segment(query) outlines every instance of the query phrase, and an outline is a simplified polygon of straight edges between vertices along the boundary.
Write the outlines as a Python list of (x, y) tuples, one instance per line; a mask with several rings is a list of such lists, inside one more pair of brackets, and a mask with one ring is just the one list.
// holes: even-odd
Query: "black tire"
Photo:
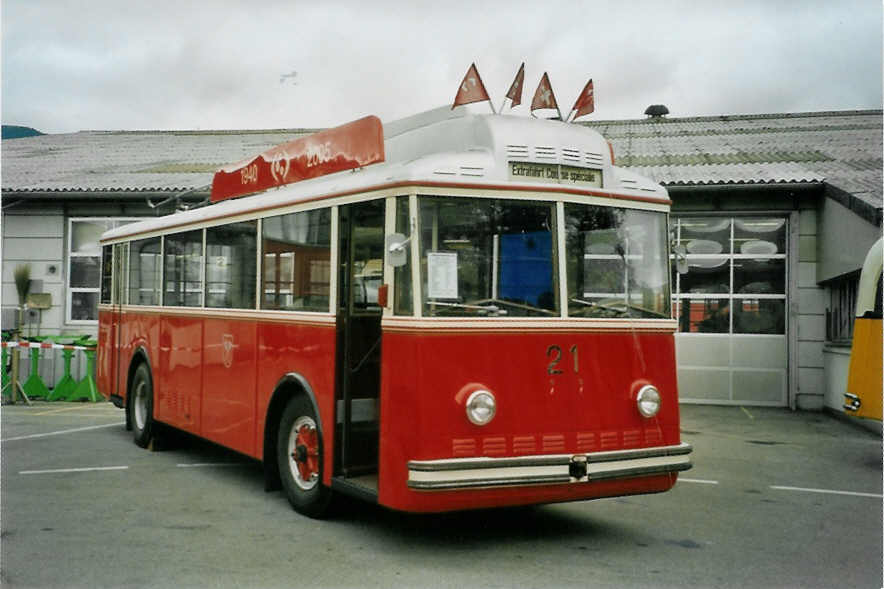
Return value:
[(322, 518), (327, 514), (331, 499), (331, 490), (321, 482), (324, 470), (322, 436), (312, 404), (305, 396), (299, 396), (290, 400), (281, 417), (277, 440), (277, 462), (283, 487), (290, 503), (296, 511), (313, 518)]
[(147, 448), (153, 436), (156, 426), (153, 419), (153, 399), (152, 380), (150, 371), (145, 363), (141, 363), (137, 368), (133, 377), (132, 384), (127, 401), (127, 408), (133, 431), (135, 444), (143, 448)]

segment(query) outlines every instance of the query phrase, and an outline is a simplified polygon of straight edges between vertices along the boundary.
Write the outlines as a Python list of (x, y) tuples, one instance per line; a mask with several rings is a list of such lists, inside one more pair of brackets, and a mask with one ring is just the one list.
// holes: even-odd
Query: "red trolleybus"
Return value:
[(614, 165), (612, 152), (600, 134), (579, 125), (510, 116), (460, 114), (441, 109), (383, 126), (374, 116), (284, 144), (217, 172), (209, 206), (124, 226), (104, 234), (98, 366), (99, 389), (125, 412), (137, 445), (145, 446), (166, 427), (184, 430), (264, 462), (267, 488), (283, 487), (294, 509), (313, 517), (323, 514), (332, 492), (351, 494), (394, 509), (425, 512), (566, 501), (667, 491), (690, 465), (691, 446), (680, 441), (667, 228), (670, 202), (662, 186)]

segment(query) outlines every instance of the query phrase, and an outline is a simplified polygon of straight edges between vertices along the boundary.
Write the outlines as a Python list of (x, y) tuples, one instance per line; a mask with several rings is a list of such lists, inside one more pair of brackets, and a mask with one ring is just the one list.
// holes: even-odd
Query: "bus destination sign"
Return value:
[(554, 164), (509, 161), (509, 174), (511, 180), (536, 180), (545, 182), (601, 188), (601, 170)]

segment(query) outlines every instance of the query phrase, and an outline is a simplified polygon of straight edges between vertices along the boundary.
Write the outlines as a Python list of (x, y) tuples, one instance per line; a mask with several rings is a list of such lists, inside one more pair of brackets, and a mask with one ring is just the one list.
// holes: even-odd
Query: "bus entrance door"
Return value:
[(381, 308), (378, 304), (378, 288), (382, 283), (384, 228), (384, 200), (377, 200), (340, 207), (338, 216), (339, 238), (336, 386), (336, 484), (341, 490), (376, 496), (378, 459), (381, 321)]
[[(110, 363), (111, 387), (110, 394), (114, 397), (121, 398), (126, 391), (126, 384), (120, 349), (121, 345), (121, 326), (122, 304), (125, 298), (124, 281), (122, 278), (113, 282), (111, 299), (112, 303), (112, 314), (110, 324)], [(127, 250), (121, 243), (113, 246), (113, 276), (125, 276), (129, 270), (126, 258)], [(127, 429), (131, 427), (127, 413)]]

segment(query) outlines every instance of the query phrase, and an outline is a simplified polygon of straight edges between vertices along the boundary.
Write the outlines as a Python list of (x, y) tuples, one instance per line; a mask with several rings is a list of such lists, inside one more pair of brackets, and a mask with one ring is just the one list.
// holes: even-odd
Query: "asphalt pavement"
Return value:
[(825, 414), (738, 407), (682, 406), (682, 439), (694, 445), (694, 469), (683, 473), (674, 489), (665, 494), (533, 507), (428, 515), (403, 514), (355, 501), (343, 501), (336, 517), (319, 522), (294, 513), (281, 493), (264, 493), (261, 465), (234, 453), (194, 439), (161, 453), (138, 449), (125, 429), (123, 412), (108, 403), (39, 403), (3, 407), (0, 433), (2, 510), (0, 514), (0, 581), (4, 587), (882, 587), (882, 437)]

